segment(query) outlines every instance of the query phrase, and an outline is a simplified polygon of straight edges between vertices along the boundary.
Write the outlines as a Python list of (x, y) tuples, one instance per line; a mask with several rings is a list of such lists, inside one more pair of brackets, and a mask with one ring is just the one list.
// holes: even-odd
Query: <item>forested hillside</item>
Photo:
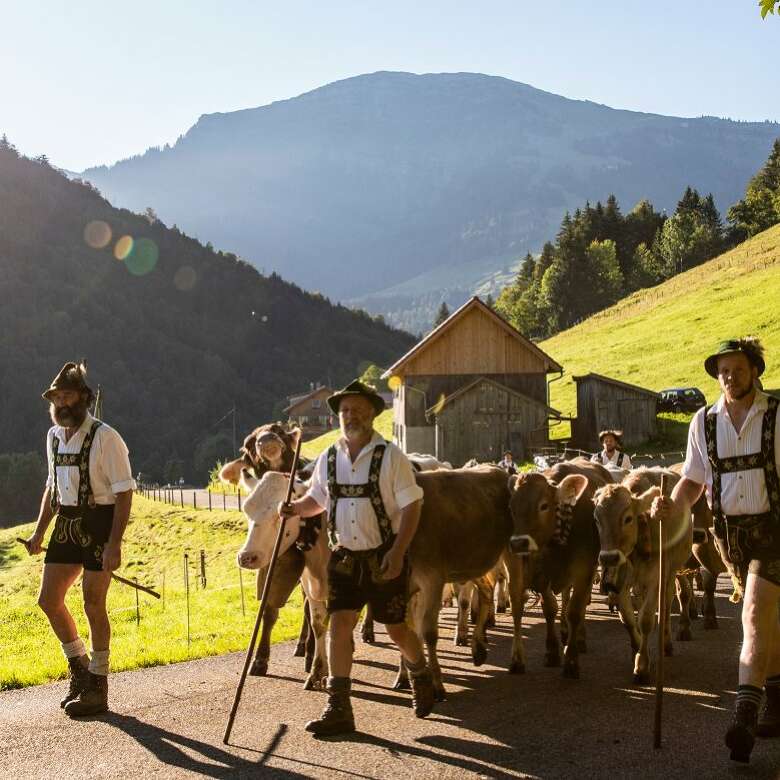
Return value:
[(206, 469), (231, 450), (231, 417), (216, 424), (235, 403), (238, 433), (269, 419), (285, 405), (286, 395), (306, 390), (313, 380), (339, 385), (359, 375), (369, 363), (387, 365), (412, 346), (412, 336), (283, 281), (278, 275), (265, 276), (232, 255), (219, 253), (157, 220), (152, 213), (142, 216), (114, 208), (92, 188), (66, 179), (44, 160), (25, 160), (5, 141), (0, 146), (0, 380), (3, 407), (0, 416), (0, 454), (41, 451), (48, 423), (47, 406), (39, 395), (66, 360), (87, 357), (92, 385), (104, 389), (104, 419), (119, 429), (130, 445), (133, 468), (157, 479), (206, 477)]

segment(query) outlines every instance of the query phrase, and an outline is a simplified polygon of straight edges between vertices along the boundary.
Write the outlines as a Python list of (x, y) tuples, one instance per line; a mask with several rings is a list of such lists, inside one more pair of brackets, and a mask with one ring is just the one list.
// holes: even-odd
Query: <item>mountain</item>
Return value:
[(65, 361), (87, 357), (92, 386), (102, 386), (104, 416), (127, 439), (134, 468), (162, 481), (183, 473), (187, 480), (203, 479), (216, 459), (232, 453), (233, 404), (238, 438), (256, 425), (279, 415), (288, 395), (305, 390), (313, 380), (339, 386), (360, 375), (369, 362), (387, 366), (415, 342), (410, 335), (285, 282), (277, 275), (265, 276), (235, 256), (221, 254), (157, 220), (114, 208), (89, 186), (69, 180), (46, 164), (19, 157), (11, 147), (0, 144), (0, 396), (0, 453), (42, 451), (49, 416), (40, 394)]
[[(140, 212), (151, 206), (163, 221), (243, 257), (266, 272), (273, 270), (309, 289), (385, 314), (414, 308), (417, 296), (462, 298), (489, 277), (554, 236), (564, 212), (613, 193), (626, 210), (643, 197), (671, 211), (687, 184), (713, 194), (721, 211), (742, 196), (746, 182), (765, 159), (780, 128), (776, 123), (750, 123), (711, 118), (680, 118), (612, 109), (592, 102), (571, 100), (508, 79), (470, 73), (416, 75), (408, 73), (379, 72), (339, 81), (294, 98), (253, 109), (205, 115), (174, 144), (107, 167), (91, 168), (82, 174), (112, 201)], [(449, 282), (449, 270), (455, 268), (457, 280)], [(407, 282), (412, 291), (395, 289)]]

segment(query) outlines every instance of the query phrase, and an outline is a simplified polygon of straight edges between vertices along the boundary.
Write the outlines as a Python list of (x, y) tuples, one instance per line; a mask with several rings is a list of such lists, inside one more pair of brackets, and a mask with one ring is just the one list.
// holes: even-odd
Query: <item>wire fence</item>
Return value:
[(234, 492), (212, 492), (209, 488), (201, 489), (168, 485), (164, 486), (142, 484), (137, 487), (137, 492), (150, 500), (184, 508), (189, 507), (211, 511), (241, 511), (245, 497), (239, 488)]

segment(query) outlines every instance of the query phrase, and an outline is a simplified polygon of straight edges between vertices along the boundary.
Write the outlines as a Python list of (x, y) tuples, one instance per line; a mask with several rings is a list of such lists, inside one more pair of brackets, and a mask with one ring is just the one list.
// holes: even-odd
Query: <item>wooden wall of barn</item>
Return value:
[(483, 461), (496, 461), (500, 459), (504, 450), (511, 449), (516, 460), (528, 459), (531, 449), (548, 443), (546, 405), (516, 395), (488, 382), (483, 382), (449, 402), (436, 417), (436, 454), (439, 459), (447, 460), (458, 467), (471, 458)]
[(621, 429), (624, 433), (623, 438), (624, 446), (637, 446), (655, 437), (657, 430), (656, 407), (656, 398), (640, 389), (634, 390), (628, 387), (602, 381), (596, 378), (587, 378), (577, 382), (577, 417), (572, 427), (572, 439), (576, 446), (588, 450), (597, 451), (600, 447), (598, 436), (599, 431), (610, 428)]

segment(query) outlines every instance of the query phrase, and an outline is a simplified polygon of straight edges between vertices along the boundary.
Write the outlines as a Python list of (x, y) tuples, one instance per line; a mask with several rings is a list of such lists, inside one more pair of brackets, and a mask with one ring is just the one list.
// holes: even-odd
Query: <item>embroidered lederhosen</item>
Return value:
[[(705, 411), (705, 437), (708, 457), (712, 471), (712, 509), (714, 521), (714, 533), (734, 567), (739, 585), (743, 588), (748, 569), (756, 571), (759, 575), (780, 583), (780, 483), (775, 456), (775, 437), (776, 417), (779, 403), (777, 399), (770, 396), (762, 421), (761, 451), (747, 455), (719, 458), (717, 447), (717, 415), (710, 414), (710, 406)], [(735, 473), (759, 468), (763, 470), (770, 507), (769, 512), (753, 515), (727, 516), (723, 514), (721, 478), (724, 473)]]
[[(114, 505), (96, 505), (92, 494), (89, 471), (90, 454), (96, 431), (103, 423), (95, 419), (86, 434), (79, 453), (59, 453), (59, 440), (57, 436), (52, 437), (51, 462), (53, 478), (50, 500), (52, 508), (55, 512), (55, 523), (45, 560), (48, 563), (78, 563), (91, 570), (101, 570), (103, 549), (110, 533), (113, 516)], [(78, 502), (76, 506), (60, 506), (59, 500), (57, 466), (78, 467), (79, 475)]]

